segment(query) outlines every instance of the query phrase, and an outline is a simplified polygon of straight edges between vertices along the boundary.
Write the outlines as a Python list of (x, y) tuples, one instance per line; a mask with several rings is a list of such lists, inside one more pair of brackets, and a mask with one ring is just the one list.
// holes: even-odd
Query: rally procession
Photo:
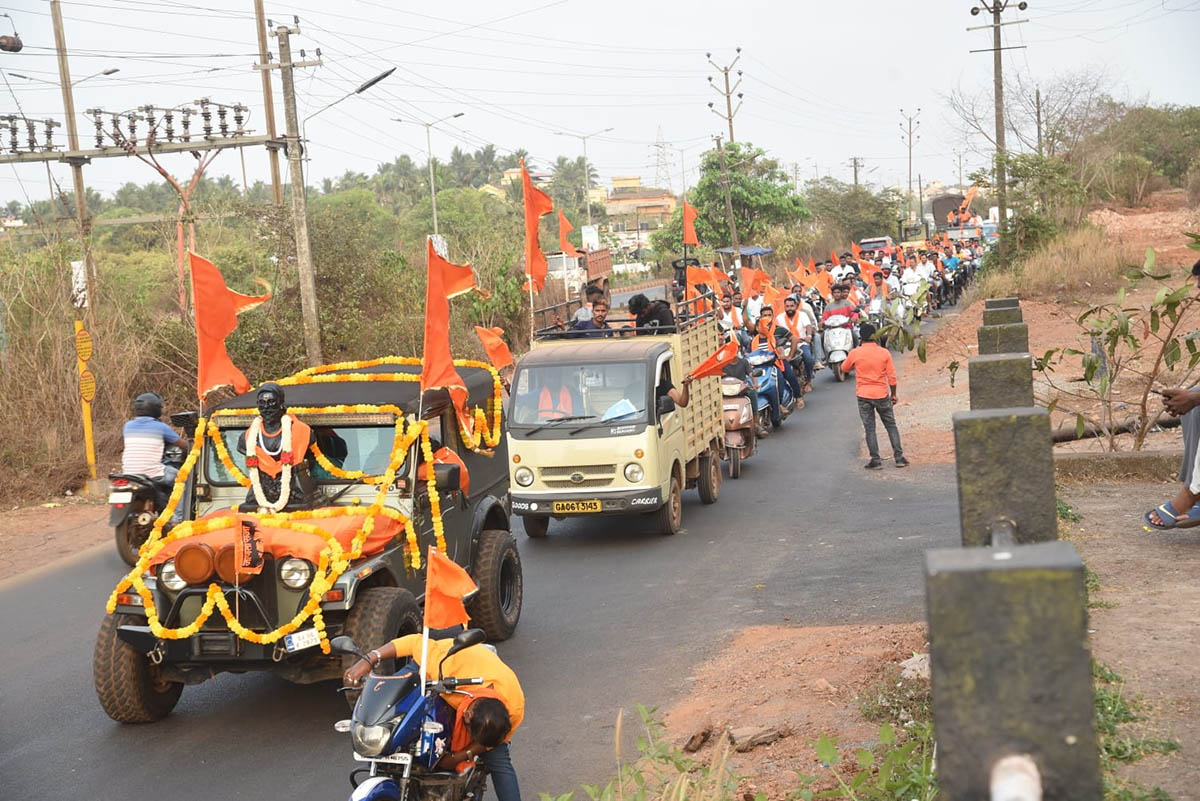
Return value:
[[(1133, 0), (1087, 8), (1067, 0), (886, 6), (855, 0), (836, 7), (552, 2), (517, 5), (234, 0), (25, 0), (0, 11), (0, 188), (0, 609), (6, 668), (0, 681), (0, 797), (438, 801), (803, 801), (807, 799), (1157, 801), (1197, 798), (1200, 528), (1200, 59), (1193, 40), (1200, 7)], [(936, 42), (934, 64), (877, 56), (915, 41)], [(846, 39), (883, 36), (891, 49), (847, 52)]]

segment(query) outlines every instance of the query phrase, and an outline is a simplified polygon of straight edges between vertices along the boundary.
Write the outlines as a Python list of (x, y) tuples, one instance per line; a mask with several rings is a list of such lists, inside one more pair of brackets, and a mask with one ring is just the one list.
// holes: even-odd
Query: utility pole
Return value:
[(723, 91), (714, 84), (711, 75), (708, 79), (711, 86), (720, 94), (724, 96), (726, 110), (724, 114), (716, 110), (714, 102), (708, 103), (709, 108), (719, 117), (727, 121), (728, 125), (730, 143), (735, 143), (733, 123), (734, 116), (741, 107), (744, 94), (740, 92), (736, 93), (739, 101), (736, 110), (732, 105), (732, 96), (741, 84), (742, 70), (737, 70), (737, 82), (731, 86), (730, 81), (730, 73), (740, 58), (741, 47), (737, 47), (735, 59), (728, 66), (722, 67), (713, 62), (711, 53), (706, 53), (706, 58), (714, 68), (723, 73), (724, 79), (724, 87)]
[(913, 194), (912, 189), (913, 174), (912, 169), (912, 158), (914, 143), (919, 140), (919, 135), (915, 135), (915, 131), (919, 128), (919, 120), (917, 120), (921, 110), (917, 108), (916, 113), (911, 115), (905, 114), (904, 110), (900, 108), (900, 113), (906, 119), (907, 125), (902, 122), (900, 126), (902, 130), (902, 142), (905, 142), (908, 152), (908, 211), (911, 220), (912, 214), (911, 202)]
[(1042, 110), (1042, 101), (1039, 86), (1035, 91), (1036, 116), (1037, 132), (1037, 150), (1039, 157), (1043, 156)]
[(582, 140), (582, 146), (584, 163), (585, 193), (584, 200), (587, 211), (587, 218), (589, 227), (593, 224), (592, 221), (590, 193), (591, 186), (590, 181), (590, 164), (587, 157), (587, 141), (588, 139), (614, 130), (613, 126), (605, 129), (584, 135), (575, 134), (560, 131), (554, 132), (557, 135), (570, 136)]
[(723, 188), (728, 221), (734, 253), (734, 260), (735, 266), (740, 266), (741, 257), (739, 240), (733, 210), (730, 193), (728, 172), (721, 138), (718, 134), (715, 138), (722, 176), (721, 181)]
[[(261, 73), (266, 130), (267, 135), (272, 141), (277, 138), (272, 82), (269, 70), (263, 69)], [(256, 19), (256, 29), (260, 61), (263, 65), (269, 63), (270, 56), (268, 46), (267, 21), (265, 17), (264, 0), (254, 0)], [(268, 152), (274, 204), (278, 206), (282, 206), (282, 185), (278, 152), (277, 148), (268, 146)]]
[[(993, 0), (990, 6), (984, 3), (971, 9), (972, 15), (978, 15), (983, 9), (992, 14), (992, 23), (981, 28), (992, 28), (993, 44), (990, 49), (974, 50), (970, 52), (986, 52), (990, 50), (993, 54), (994, 81), (995, 131), (996, 152), (995, 157), (995, 174), (999, 215), (998, 226), (998, 252), (1000, 265), (1008, 264), (1009, 245), (1008, 240), (1006, 154), (1002, 64), (1002, 50), (1007, 49), (1019, 49), (1024, 46), (1004, 48), (1001, 41), (1001, 27), (1005, 24), (1020, 24), (1026, 20), (1018, 20), (1011, 23), (1001, 23), (1001, 14), (1009, 5), (1009, 0)], [(1022, 0), (1017, 4), (1018, 10), (1025, 10), (1029, 4)], [(981, 29), (968, 27), (968, 31)]]
[(850, 165), (853, 170), (853, 177), (854, 185), (857, 189), (859, 185), (859, 170), (862, 165), (863, 167), (863, 158), (855, 156), (851, 158)]
[(954, 152), (957, 160), (958, 170), (958, 184), (961, 189), (963, 186), (963, 152), (956, 150)]
[(294, 68), (319, 65), (320, 61), (293, 62), (289, 37), (300, 32), (298, 27), (282, 25), (271, 32), (279, 41), (279, 60), (285, 113), (287, 153), (290, 171), (292, 210), (296, 244), (297, 268), (301, 300), (302, 322), (306, 354), (309, 367), (323, 364), (314, 272), (308, 230), (302, 158), (302, 145), (295, 93)]
[[(87, 299), (87, 316), (90, 321), (96, 301), (95, 288), (95, 272), (91, 255), (90, 238), (91, 220), (88, 210), (82, 165), (88, 161), (84, 158), (72, 158), (70, 162), (72, 170), (74, 197), (83, 255)], [(55, 41), (59, 79), (63, 101), (69, 151), (79, 151), (79, 140), (62, 14), (60, 0), (53, 0), (50, 4)]]

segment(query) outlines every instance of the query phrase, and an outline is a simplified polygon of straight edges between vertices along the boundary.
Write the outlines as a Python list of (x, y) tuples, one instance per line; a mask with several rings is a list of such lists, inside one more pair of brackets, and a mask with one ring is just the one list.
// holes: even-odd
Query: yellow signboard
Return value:
[(91, 335), (87, 330), (80, 328), (75, 332), (75, 344), (78, 360), (82, 362), (88, 361), (91, 357), (93, 353), (93, 341)]
[(96, 379), (94, 374), (90, 370), (84, 369), (79, 376), (79, 389), (82, 400), (90, 404), (94, 399), (96, 391)]

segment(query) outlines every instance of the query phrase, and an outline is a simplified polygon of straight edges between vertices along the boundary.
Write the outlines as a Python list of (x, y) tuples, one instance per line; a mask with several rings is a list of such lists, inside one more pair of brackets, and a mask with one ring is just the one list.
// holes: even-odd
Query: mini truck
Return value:
[(648, 515), (662, 534), (674, 534), (682, 530), (682, 491), (695, 487), (703, 503), (717, 502), (722, 479), (723, 429), (722, 404), (718, 379), (700, 379), (691, 384), (689, 406), (679, 409), (666, 392), (722, 345), (714, 312), (690, 313), (711, 303), (712, 295), (677, 306), (678, 333), (653, 334), (618, 328), (625, 335), (606, 338), (577, 337), (545, 328), (535, 340), (533, 349), (516, 364), (508, 412), (508, 441), (511, 505), (530, 537), (546, 537), (551, 518)]
[[(295, 415), (309, 426), (322, 453), (345, 474), (357, 471), (376, 476), (386, 470), (394, 440), (395, 413), (356, 410), (356, 405), (396, 407), (411, 422), (419, 415), (430, 424), (430, 436), (456, 453), (463, 464), (437, 464), (434, 468), (448, 556), (468, 570), (480, 589), (467, 608), (474, 623), (493, 641), (505, 640), (514, 632), (521, 612), (523, 581), (520, 556), (510, 531), (503, 437), (492, 454), (473, 452), (461, 443), (456, 417), (443, 392), (422, 404), (416, 381), (367, 381), (360, 370), (349, 370), (345, 381), (285, 385), (288, 408), (326, 410)], [(109, 717), (122, 722), (152, 722), (168, 715), (186, 685), (200, 683), (222, 672), (269, 671), (298, 684), (339, 678), (354, 658), (322, 654), (311, 618), (295, 632), (273, 643), (257, 643), (235, 636), (220, 613), (211, 615), (194, 635), (181, 639), (159, 639), (151, 632), (142, 598), (131, 590), (118, 595), (114, 613), (106, 615), (97, 638), (93, 666), (97, 695)], [(420, 632), (426, 550), (435, 540), (427, 480), (418, 477), (418, 466), (423, 464), (420, 438), (409, 449), (384, 500), (385, 507), (412, 520), (421, 557), (419, 570), (406, 559), (405, 531), (374, 529), (361, 554), (323, 595), (320, 608), (328, 638), (346, 634), (368, 649), (403, 634)], [(212, 570), (197, 580), (184, 580), (181, 555), (185, 543), (221, 535), (217, 532), (178, 539), (153, 558), (143, 577), (164, 628), (179, 628), (194, 622), (211, 584), (219, 587), (242, 626), (262, 634), (291, 619), (307, 602), (315, 567), (313, 553), (276, 545), (264, 550), (261, 573), (239, 577), (232, 545), (210, 540), (202, 544), (213, 551)], [(248, 494), (223, 464), (210, 437), (206, 437), (184, 501), (188, 520), (232, 509), (245, 501)], [(298, 508), (369, 507), (379, 490), (376, 485), (344, 479), (319, 466), (311, 473), (320, 490), (320, 502)], [(255, 408), (255, 393), (249, 391), (215, 409), (211, 418), (230, 458), (244, 474), (247, 459), (235, 446), (254, 416), (221, 413)], [(459, 366), (472, 406), (484, 406), (493, 395), (491, 371)], [(420, 365), (387, 364), (371, 368), (370, 373), (420, 372)]]

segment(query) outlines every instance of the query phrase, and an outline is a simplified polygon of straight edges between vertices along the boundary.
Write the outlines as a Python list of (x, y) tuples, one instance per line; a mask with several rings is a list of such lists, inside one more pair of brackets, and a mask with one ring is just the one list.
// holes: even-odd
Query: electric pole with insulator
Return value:
[(739, 239), (735, 221), (731, 199), (728, 171), (721, 136), (714, 136), (716, 142), (719, 161), (722, 176), (721, 181), (724, 193), (724, 197), (734, 256), (735, 267), (741, 267), (741, 256)]
[(915, 133), (920, 124), (917, 118), (922, 110), (918, 107), (915, 114), (905, 114), (904, 110), (900, 109), (901, 114), (907, 121), (899, 124), (902, 130), (902, 140), (906, 145), (908, 153), (908, 198), (907, 202), (909, 217), (913, 219), (912, 205), (913, 191), (912, 185), (913, 177), (913, 168), (912, 159), (914, 143), (921, 138)]
[[(737, 80), (732, 86), (730, 82), (730, 73), (740, 59), (741, 48), (737, 46), (735, 59), (728, 66), (722, 67), (713, 62), (711, 53), (706, 53), (706, 58), (714, 68), (723, 73), (724, 81), (724, 91), (713, 83), (713, 78), (709, 76), (709, 83), (718, 93), (724, 96), (726, 111), (723, 113), (717, 110), (713, 102), (708, 103), (708, 107), (719, 117), (727, 121), (730, 143), (735, 143), (733, 123), (733, 119), (741, 107), (744, 94), (736, 91), (740, 86), (742, 73), (741, 69), (736, 72)], [(731, 103), (735, 92), (739, 102), (735, 109)]]

